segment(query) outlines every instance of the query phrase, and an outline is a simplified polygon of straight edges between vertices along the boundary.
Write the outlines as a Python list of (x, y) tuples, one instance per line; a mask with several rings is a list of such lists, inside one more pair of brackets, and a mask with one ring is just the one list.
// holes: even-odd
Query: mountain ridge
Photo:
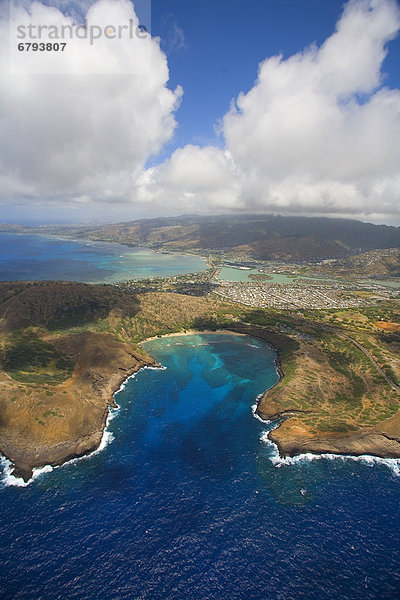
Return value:
[(235, 215), (199, 216), (186, 215), (178, 217), (158, 217), (97, 226), (85, 225), (31, 227), (16, 225), (0, 224), (0, 232), (23, 233), (60, 234), (99, 241), (116, 242), (133, 246), (144, 246), (155, 249), (169, 251), (181, 251), (201, 253), (212, 252), (218, 253), (227, 252), (231, 255), (263, 260), (320, 260), (332, 258), (344, 258), (372, 250), (392, 248), (400, 248), (400, 227), (388, 225), (376, 225), (355, 220), (318, 217), (292, 217), (268, 215)]

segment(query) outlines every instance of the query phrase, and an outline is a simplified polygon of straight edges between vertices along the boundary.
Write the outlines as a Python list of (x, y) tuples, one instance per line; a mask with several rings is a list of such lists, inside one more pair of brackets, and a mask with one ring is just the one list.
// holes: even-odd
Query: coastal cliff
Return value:
[[(278, 355), (277, 361), (280, 378), (276, 385), (261, 396), (258, 401), (256, 413), (261, 419), (280, 423), (268, 435), (269, 439), (277, 445), (281, 457), (292, 456), (308, 453), (350, 455), (354, 456), (369, 455), (385, 458), (400, 458), (400, 412), (399, 395), (396, 384), (391, 385), (384, 378), (378, 379), (372, 363), (370, 370), (364, 368), (357, 371), (363, 375), (361, 381), (353, 379), (344, 370), (336, 371), (328, 353), (322, 349), (321, 344), (314, 340), (311, 344), (300, 341), (298, 350), (294, 352), (291, 360), (287, 362), (288, 376), (285, 375), (285, 364)], [(354, 380), (359, 384), (358, 397), (354, 388)], [(351, 366), (351, 361), (348, 372), (352, 375)]]
[(270, 440), (276, 444), (282, 457), (299, 455), (308, 453), (317, 454), (332, 454), (356, 456), (367, 455), (385, 458), (400, 458), (400, 438), (391, 438), (382, 432), (376, 431), (361, 431), (357, 433), (344, 435), (344, 434), (331, 433), (330, 437), (319, 435), (308, 437), (306, 432), (302, 431), (301, 426), (297, 423), (284, 423), (276, 430), (270, 432), (268, 436)]
[(130, 345), (116, 341), (110, 334), (97, 334), (88, 332), (64, 337), (55, 341), (55, 345), (74, 360), (75, 366), (72, 377), (58, 385), (41, 387), (18, 384), (4, 372), (0, 376), (1, 395), (0, 450), (15, 466), (14, 476), (21, 477), (26, 481), (31, 477), (33, 468), (48, 465), (59, 465), (71, 459), (85, 455), (97, 449), (101, 442), (110, 406), (115, 406), (113, 395), (125, 379), (145, 366), (157, 366), (154, 360), (133, 353)]

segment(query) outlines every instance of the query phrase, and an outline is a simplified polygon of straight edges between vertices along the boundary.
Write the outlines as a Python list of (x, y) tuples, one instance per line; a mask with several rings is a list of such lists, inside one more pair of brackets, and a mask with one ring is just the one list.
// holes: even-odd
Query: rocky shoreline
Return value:
[(322, 434), (311, 437), (301, 434), (301, 432), (290, 426), (289, 420), (302, 412), (294, 408), (276, 412), (276, 406), (273, 402), (269, 407), (269, 396), (273, 389), (279, 385), (284, 377), (279, 351), (275, 349), (277, 353), (276, 363), (279, 379), (270, 389), (265, 391), (258, 399), (255, 414), (264, 421), (275, 422), (282, 421), (279, 425), (268, 433), (268, 439), (276, 445), (281, 458), (292, 457), (308, 453), (317, 455), (328, 454), (333, 454), (345, 456), (362, 456), (367, 455), (387, 459), (400, 459), (400, 438), (388, 434), (381, 431), (362, 430), (356, 433), (342, 434), (333, 433), (329, 435)]
[[(47, 465), (58, 466), (73, 459), (87, 455), (98, 449), (102, 441), (107, 422), (110, 407), (115, 407), (114, 394), (121, 389), (121, 385), (130, 377), (141, 369), (147, 366), (156, 367), (160, 366), (154, 360), (135, 355), (129, 346), (115, 340), (110, 335), (98, 334), (84, 334), (75, 337), (77, 368), (72, 381), (54, 388), (53, 404), (61, 411), (60, 404), (64, 399), (64, 404), (75, 400), (69, 412), (65, 414), (65, 426), (59, 438), (50, 431), (46, 437), (45, 432), (39, 437), (33, 427), (28, 436), (21, 435), (21, 429), (18, 425), (18, 415), (0, 430), (0, 453), (13, 464), (12, 475), (27, 482), (32, 478), (33, 470)], [(43, 401), (43, 395), (49, 403), (49, 397), (42, 392), (42, 396), (36, 395), (35, 400)], [(27, 418), (33, 422), (38, 420), (33, 415), (28, 413)]]
[[(116, 341), (111, 336), (98, 334), (83, 334), (72, 339), (75, 343), (72, 352), (78, 363), (73, 383), (74, 391), (85, 397), (89, 402), (75, 406), (75, 412), (79, 413), (83, 410), (94, 417), (79, 435), (72, 436), (62, 441), (56, 440), (52, 443), (30, 444), (19, 436), (13, 435), (12, 425), (7, 432), (0, 431), (0, 453), (12, 463), (12, 475), (27, 482), (32, 478), (33, 470), (47, 466), (59, 466), (71, 460), (91, 454), (98, 449), (103, 439), (110, 407), (117, 407), (113, 395), (120, 390), (124, 382), (141, 369), (147, 367), (161, 367), (151, 356), (146, 359), (133, 354), (129, 346)], [(200, 333), (217, 333), (213, 331), (190, 331), (162, 336), (177, 335), (192, 335)], [(90, 399), (95, 395), (101, 402), (101, 410), (99, 410), (98, 402), (91, 405)], [(84, 347), (91, 345), (89, 361)], [(226, 330), (219, 332), (233, 335), (239, 332)], [(98, 362), (103, 363), (100, 370)], [(145, 341), (158, 338), (149, 338)], [(96, 350), (96, 345), (101, 348)]]
[[(72, 381), (61, 386), (59, 392), (67, 396), (70, 401), (76, 396), (83, 398), (79, 403), (75, 402), (68, 422), (67, 433), (63, 432), (63, 438), (43, 439), (42, 443), (30, 443), (19, 435), (13, 435), (12, 424), (5, 436), (4, 429), (0, 431), (0, 451), (14, 466), (13, 476), (22, 478), (26, 483), (32, 477), (33, 469), (48, 465), (58, 466), (72, 459), (87, 455), (98, 449), (103, 438), (110, 407), (116, 407), (114, 395), (128, 378), (146, 366), (155, 367), (161, 366), (150, 357), (134, 355), (130, 346), (117, 341), (107, 334), (90, 334), (75, 336), (72, 351), (77, 362), (77, 368)], [(257, 402), (256, 415), (267, 421), (282, 421), (275, 429), (269, 432), (268, 437), (277, 446), (281, 457), (294, 456), (307, 453), (349, 455), (369, 455), (385, 458), (400, 458), (400, 439), (381, 431), (364, 430), (348, 434), (322, 434), (311, 437), (306, 435), (298, 428), (291, 426), (291, 422), (301, 411), (294, 409), (280, 410), (271, 398), (271, 393), (282, 382), (284, 375), (279, 350), (268, 339), (268, 333), (258, 328), (240, 325), (228, 331), (210, 332), (206, 333), (227, 333), (251, 335), (270, 344), (277, 354), (275, 362), (279, 378), (275, 385), (261, 395)], [(189, 331), (187, 335), (206, 332)]]
[(363, 456), (367, 455), (387, 459), (396, 459), (400, 458), (400, 440), (392, 438), (381, 432), (367, 431), (344, 436), (318, 437), (311, 439), (304, 438), (286, 437), (279, 434), (279, 427), (269, 433), (268, 438), (278, 447), (279, 455), (283, 458), (296, 456), (309, 453), (318, 455), (327, 454), (333, 454), (347, 456)]
[(73, 459), (82, 457), (95, 451), (100, 446), (103, 436), (108, 414), (108, 407), (104, 414), (104, 418), (101, 428), (93, 433), (72, 442), (40, 447), (29, 451), (24, 451), (9, 444), (2, 445), (1, 452), (5, 457), (13, 463), (14, 467), (11, 474), (17, 478), (21, 478), (26, 482), (31, 479), (35, 468), (41, 468), (47, 465), (55, 466), (59, 466)]

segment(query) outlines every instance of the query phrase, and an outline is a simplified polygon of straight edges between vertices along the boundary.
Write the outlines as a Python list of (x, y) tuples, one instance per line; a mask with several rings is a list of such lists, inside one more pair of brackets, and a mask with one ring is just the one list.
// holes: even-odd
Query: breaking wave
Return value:
[[(89, 459), (103, 451), (114, 439), (114, 434), (108, 430), (109, 424), (118, 414), (120, 408), (117, 403), (115, 407), (109, 407), (108, 415), (100, 444), (96, 449), (88, 454), (78, 457), (72, 459), (56, 466), (46, 465), (42, 467), (33, 469), (32, 477), (26, 482), (22, 478), (14, 476), (12, 473), (14, 467), (13, 463), (3, 456), (0, 455), (0, 487), (6, 487), (10, 486), (19, 487), (26, 487), (31, 484), (42, 475), (51, 472), (55, 469), (61, 468), (68, 465), (75, 464), (79, 461)], [(141, 370), (164, 370), (167, 368), (162, 366), (158, 367), (148, 366), (144, 366), (138, 371), (126, 378), (115, 393), (114, 398), (120, 391), (124, 390), (129, 380), (134, 378)]]
[(271, 451), (269, 458), (272, 464), (278, 468), (284, 465), (294, 465), (323, 459), (330, 460), (352, 461), (361, 463), (372, 468), (377, 465), (382, 465), (390, 469), (393, 475), (400, 477), (400, 459), (390, 459), (367, 455), (354, 456), (350, 455), (328, 454), (320, 454), (306, 453), (291, 457), (281, 457), (279, 453), (277, 445), (269, 439), (268, 435), (270, 430), (261, 433), (260, 439)]

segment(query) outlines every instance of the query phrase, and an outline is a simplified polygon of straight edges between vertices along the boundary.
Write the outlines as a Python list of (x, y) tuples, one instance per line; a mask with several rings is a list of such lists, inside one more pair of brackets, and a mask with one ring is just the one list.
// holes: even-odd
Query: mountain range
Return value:
[(214, 253), (223, 252), (230, 256), (266, 260), (320, 260), (332, 258), (344, 258), (375, 249), (400, 248), (400, 227), (384, 225), (376, 225), (355, 220), (314, 217), (288, 217), (268, 215), (257, 215), (197, 216), (187, 215), (179, 217), (163, 217), (96, 226), (81, 225), (29, 227), (18, 225), (0, 224), (0, 232), (61, 234), (101, 241), (111, 241), (136, 246), (142, 246), (169, 251), (186, 251), (202, 253), (209, 251)]

